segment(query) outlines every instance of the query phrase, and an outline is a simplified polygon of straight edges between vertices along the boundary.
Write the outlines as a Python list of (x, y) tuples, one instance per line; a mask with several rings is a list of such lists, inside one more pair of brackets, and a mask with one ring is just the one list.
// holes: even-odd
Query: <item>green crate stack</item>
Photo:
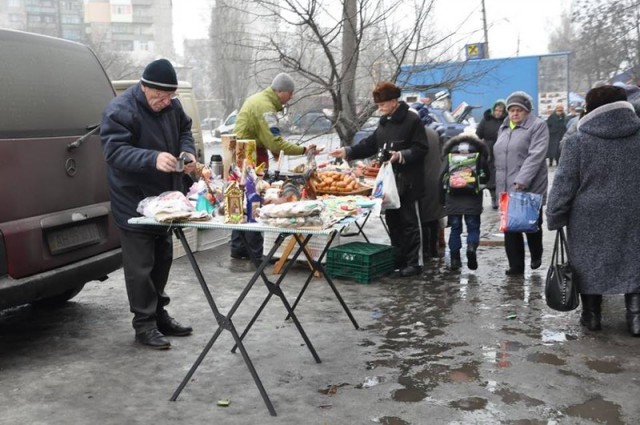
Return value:
[(393, 247), (386, 245), (376, 244), (361, 242), (353, 242), (334, 247), (328, 250), (326, 268), (328, 274), (333, 278), (351, 278), (361, 283), (370, 283), (373, 279), (393, 271)]

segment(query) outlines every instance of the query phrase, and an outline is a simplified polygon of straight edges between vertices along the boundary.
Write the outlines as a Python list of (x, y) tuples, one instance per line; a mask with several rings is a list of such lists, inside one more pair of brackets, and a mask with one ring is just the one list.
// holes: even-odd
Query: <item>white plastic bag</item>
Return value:
[(388, 162), (382, 163), (382, 165), (376, 179), (373, 192), (373, 197), (381, 199), (382, 201), (381, 207), (382, 211), (390, 209), (396, 209), (400, 208), (400, 199), (396, 185), (395, 177), (393, 173), (392, 165)]

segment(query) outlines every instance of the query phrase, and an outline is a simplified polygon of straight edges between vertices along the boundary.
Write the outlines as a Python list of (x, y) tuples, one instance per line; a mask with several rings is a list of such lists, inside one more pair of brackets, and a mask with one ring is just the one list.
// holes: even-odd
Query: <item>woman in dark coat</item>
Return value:
[(622, 88), (611, 86), (602, 86), (589, 91), (586, 96), (586, 115), (579, 121), (577, 135), (567, 138), (549, 196), (546, 215), (549, 230), (557, 230), (566, 225), (568, 250), (582, 300), (581, 324), (591, 330), (601, 330), (601, 309), (602, 295), (625, 294), (625, 300), (629, 332), (634, 336), (640, 336), (640, 262), (637, 257), (640, 244), (640, 221), (637, 216), (640, 209), (640, 188), (635, 179), (640, 153), (640, 121)]
[(424, 196), (424, 157), (428, 150), (427, 136), (423, 125), (418, 115), (410, 111), (409, 107), (404, 101), (400, 101), (401, 89), (389, 81), (377, 84), (373, 92), (373, 98), (381, 113), (379, 124), (373, 134), (352, 147), (340, 148), (330, 152), (330, 156), (351, 160), (371, 157), (383, 150), (392, 166), (401, 203), (400, 208), (386, 211), (385, 216), (390, 233), (391, 244), (396, 248), (394, 262), (403, 278), (421, 273), (423, 263), (422, 258), (420, 222), (418, 201)]
[(554, 159), (557, 166), (560, 155), (560, 143), (566, 131), (566, 117), (563, 105), (559, 104), (555, 107), (555, 112), (547, 118), (547, 124), (549, 131), (549, 145), (547, 155), (549, 166), (553, 165)]
[(486, 110), (483, 117), (477, 127), (476, 132), (477, 136), (484, 141), (487, 146), (489, 153), (489, 166), (490, 178), (486, 187), (489, 191), (491, 196), (492, 204), (492, 209), (498, 209), (498, 205), (495, 187), (495, 167), (493, 149), (498, 135), (498, 131), (506, 116), (506, 102), (502, 99), (497, 99), (492, 108)]

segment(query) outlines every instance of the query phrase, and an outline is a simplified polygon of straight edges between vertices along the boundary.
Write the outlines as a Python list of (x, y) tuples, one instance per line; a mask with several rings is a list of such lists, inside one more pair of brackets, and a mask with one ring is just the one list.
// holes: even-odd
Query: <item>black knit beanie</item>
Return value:
[(174, 68), (170, 62), (166, 59), (158, 59), (148, 64), (144, 71), (140, 82), (145, 86), (159, 90), (168, 91), (173, 91), (177, 90), (178, 86), (177, 76)]

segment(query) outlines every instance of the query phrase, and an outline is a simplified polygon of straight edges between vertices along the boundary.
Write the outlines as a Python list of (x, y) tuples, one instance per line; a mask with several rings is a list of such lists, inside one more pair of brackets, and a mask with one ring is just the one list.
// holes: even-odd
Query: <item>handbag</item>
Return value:
[(578, 307), (580, 302), (577, 283), (569, 259), (564, 229), (560, 228), (557, 232), (551, 262), (548, 271), (545, 284), (545, 295), (547, 306), (558, 311), (571, 311)]
[(539, 231), (538, 221), (542, 204), (542, 195), (529, 192), (502, 192), (500, 195), (499, 207), (500, 205), (500, 230), (503, 232), (517, 232), (534, 233)]

